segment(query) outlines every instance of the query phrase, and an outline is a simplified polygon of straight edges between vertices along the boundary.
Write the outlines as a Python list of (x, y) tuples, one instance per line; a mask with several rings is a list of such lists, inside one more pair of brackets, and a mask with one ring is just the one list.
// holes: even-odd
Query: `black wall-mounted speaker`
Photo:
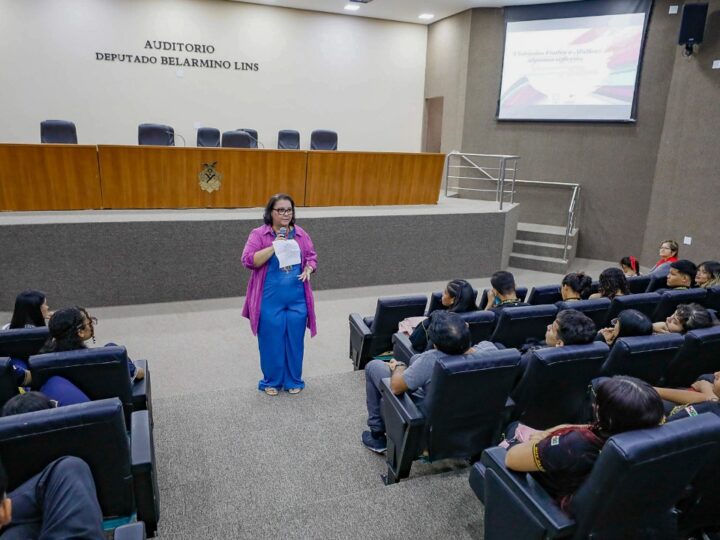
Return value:
[(685, 4), (683, 9), (678, 44), (682, 45), (689, 44), (698, 44), (703, 41), (704, 31), (708, 9), (708, 3), (696, 3), (694, 4)]

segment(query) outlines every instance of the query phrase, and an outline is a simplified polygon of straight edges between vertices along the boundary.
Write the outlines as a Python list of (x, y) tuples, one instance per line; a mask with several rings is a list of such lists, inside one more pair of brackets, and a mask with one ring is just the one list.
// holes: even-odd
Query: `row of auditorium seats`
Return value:
[(150, 370), (146, 360), (135, 360), (135, 366), (144, 368), (145, 378), (133, 383), (128, 377), (128, 357), (124, 347), (109, 346), (44, 354), (37, 354), (50, 335), (46, 327), (6, 330), (0, 332), (0, 407), (19, 392), (9, 358), (25, 359), (32, 374), (31, 389), (37, 390), (50, 378), (57, 375), (69, 380), (90, 398), (90, 402), (0, 418), (0, 458), (9, 474), (9, 486), (12, 490), (59, 456), (69, 455), (78, 457), (88, 464), (92, 472), (106, 528), (113, 528), (135, 518), (145, 524), (117, 530), (115, 538), (142, 538), (155, 535), (159, 518), (159, 496), (153, 437), (152, 403)]
[[(468, 323), (474, 344), (484, 340), (500, 343), (507, 347), (520, 347), (529, 341), (539, 341), (543, 339), (548, 324), (552, 323), (558, 311), (565, 309), (575, 309), (584, 313), (594, 321), (597, 328), (607, 327), (624, 309), (636, 309), (646, 314), (654, 321), (662, 321), (673, 313), (679, 304), (696, 302), (716, 311), (720, 308), (720, 287), (708, 289), (695, 289), (633, 294), (615, 297), (612, 301), (606, 298), (540, 304), (503, 309), (499, 312), (483, 310), (474, 311), (458, 314)], [(406, 318), (428, 315), (441, 307), (441, 291), (431, 294), (429, 309), (425, 311), (428, 300), (424, 295), (378, 298), (374, 317), (363, 317), (356, 313), (349, 315), (350, 335), (349, 355), (356, 369), (362, 369), (372, 358), (392, 349), (395, 358), (406, 363), (415, 352), (406, 335), (397, 333), (399, 322)], [(539, 287), (530, 292), (528, 299), (540, 299), (541, 295), (535, 295), (535, 290), (542, 290), (546, 287)], [(524, 299), (528, 290), (517, 288), (517, 297)], [(485, 292), (479, 303), (481, 309), (487, 302)], [(543, 299), (554, 300), (550, 295), (542, 295)]]
[[(256, 130), (248, 128), (242, 128), (221, 133), (218, 128), (202, 127), (197, 129), (197, 147), (204, 147), (258, 148), (258, 134)], [(59, 144), (77, 144), (77, 133), (75, 124), (69, 121), (59, 120), (46, 120), (41, 123), (41, 142)], [(175, 135), (174, 128), (168, 125), (147, 123), (138, 125), (138, 145), (167, 146), (175, 146)], [(314, 130), (311, 134), (310, 150), (337, 150), (338, 137), (336, 132), (329, 130)], [(300, 149), (300, 133), (295, 130), (279, 130), (277, 149)]]

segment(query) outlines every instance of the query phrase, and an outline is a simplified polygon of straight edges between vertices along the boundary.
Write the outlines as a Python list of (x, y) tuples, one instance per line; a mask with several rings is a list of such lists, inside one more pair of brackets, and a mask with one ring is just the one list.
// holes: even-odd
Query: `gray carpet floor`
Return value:
[[(385, 472), (384, 457), (371, 453), (360, 444), (360, 434), (365, 428), (364, 373), (353, 371), (348, 355), (348, 313), (374, 314), (377, 297), (440, 291), (447, 281), (316, 292), (319, 335), (306, 339), (304, 372), (307, 389), (296, 397), (285, 393), (273, 398), (256, 391), (260, 375), (257, 342), (241, 314), (242, 298), (131, 306), (91, 308), (91, 314), (98, 317), (97, 344), (113, 341), (125, 345), (133, 358), (147, 358), (152, 375), (156, 451), (161, 500), (160, 539), (220, 539), (282, 536), (292, 538), (483, 538), (483, 508), (467, 484), (468, 468), (458, 461), (414, 465), (409, 479), (392, 486), (383, 485), (380, 475)], [(512, 269), (519, 285), (529, 286), (559, 282), (559, 275)], [(595, 276), (610, 263), (577, 259), (574, 266)], [(477, 289), (489, 286), (489, 278), (468, 278)], [(10, 317), (3, 312), (0, 321)]]

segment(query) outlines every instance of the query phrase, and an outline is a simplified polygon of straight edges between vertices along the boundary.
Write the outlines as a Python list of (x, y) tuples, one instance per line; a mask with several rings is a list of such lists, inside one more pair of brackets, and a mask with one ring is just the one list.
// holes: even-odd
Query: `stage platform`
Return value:
[[(57, 211), (0, 213), (0, 273), (3, 283), (0, 293), (0, 305), (10, 310), (16, 294), (27, 287), (45, 290), (54, 308), (66, 305), (107, 306), (243, 296), (250, 272), (240, 265), (240, 256), (249, 232), (262, 224), (262, 208), (238, 209)], [(316, 290), (432, 281), (471, 276), (485, 276), (507, 265), (517, 225), (517, 206), (508, 204), (499, 212), (495, 203), (441, 197), (437, 205), (297, 208), (297, 222), (311, 234), (319, 256), (319, 271), (311, 277)]]

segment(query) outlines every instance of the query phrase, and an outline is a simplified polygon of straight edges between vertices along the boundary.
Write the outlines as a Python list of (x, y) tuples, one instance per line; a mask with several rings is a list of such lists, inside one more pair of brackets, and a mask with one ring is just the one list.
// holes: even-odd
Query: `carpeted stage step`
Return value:
[(415, 464), (410, 478), (394, 486), (385, 486), (379, 476), (386, 471), (384, 457), (371, 453), (359, 443), (366, 421), (363, 372), (348, 372), (307, 378), (307, 389), (297, 397), (282, 393), (274, 399), (249, 386), (154, 400), (155, 438), (161, 496), (160, 538), (257, 538), (277, 535), (292, 538), (395, 538), (400, 536), (482, 538), (482, 506), (472, 492), (467, 481), (469, 469), (455, 460), (432, 465)]

